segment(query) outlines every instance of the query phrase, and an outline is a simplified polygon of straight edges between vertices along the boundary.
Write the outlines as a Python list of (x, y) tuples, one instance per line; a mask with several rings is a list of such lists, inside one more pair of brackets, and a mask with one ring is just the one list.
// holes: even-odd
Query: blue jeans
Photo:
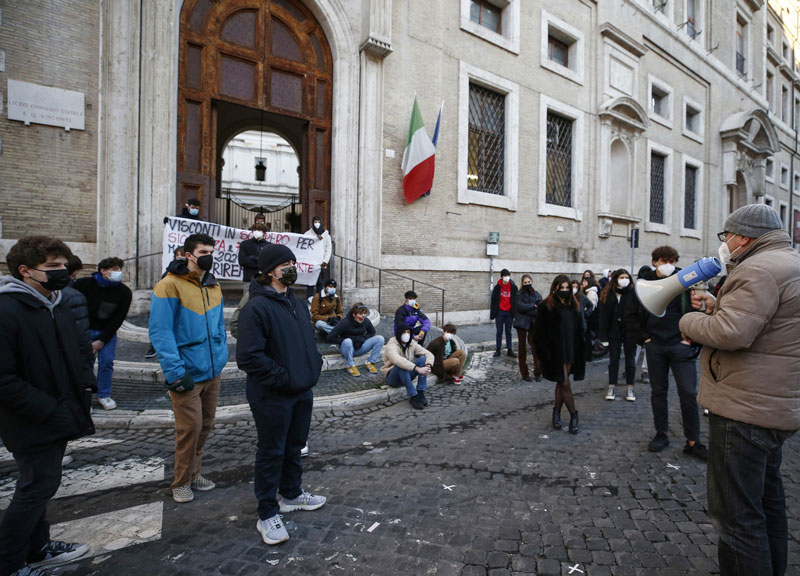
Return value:
[[(98, 387), (97, 398), (106, 398), (110, 396), (112, 382), (113, 366), (117, 342), (116, 333), (104, 346), (97, 354), (98, 363), (97, 384)], [(90, 330), (90, 336), (92, 341), (96, 341), (103, 332), (99, 330)]]
[[(389, 372), (386, 377), (386, 381), (389, 386), (396, 388), (401, 386), (405, 386), (408, 396), (411, 397), (416, 396), (418, 391), (425, 391), (427, 388), (427, 375), (420, 375), (415, 369), (411, 370), (405, 370), (395, 365)], [(414, 362), (417, 367), (424, 367), (426, 363), (426, 356), (418, 356)], [(417, 378), (417, 383), (416, 387), (412, 381)]]
[(513, 314), (511, 311), (499, 311), (495, 317), (496, 329), (496, 349), (499, 351), (502, 345), (503, 330), (505, 333), (507, 350), (512, 352), (512, 336)]
[(315, 328), (319, 330), (324, 331), (326, 334), (331, 332), (334, 327), (334, 326), (323, 320), (318, 320), (315, 324)]
[(290, 396), (274, 393), (264, 386), (251, 382), (249, 378), (246, 385), (247, 397), (256, 426), (258, 439), (254, 470), (254, 490), (258, 503), (258, 515), (261, 520), (266, 520), (279, 512), (277, 493), (288, 499), (297, 498), (301, 493), (302, 475), (301, 450), (307, 442), (313, 406), (313, 391), (309, 390), (298, 395)]
[(340, 346), (340, 352), (345, 359), (348, 367), (355, 365), (354, 356), (361, 356), (369, 352), (368, 362), (373, 363), (378, 362), (384, 342), (384, 337), (380, 335), (376, 335), (367, 339), (359, 349), (355, 350), (351, 338), (345, 338)]
[(684, 435), (688, 441), (698, 441), (700, 437), (700, 419), (697, 401), (697, 365), (691, 346), (680, 343), (672, 345), (660, 345), (651, 341), (645, 346), (651, 386), (651, 404), (656, 432), (668, 435), (669, 424), (668, 413), (669, 370), (671, 370), (676, 383), (680, 403)]
[(782, 576), (787, 569), (788, 546), (788, 532), (785, 496), (780, 471), (783, 443), (795, 432), (763, 428), (711, 414), (709, 420), (709, 455), (707, 465), (707, 491), (709, 515), (719, 535), (718, 552), (720, 574), (727, 576)]

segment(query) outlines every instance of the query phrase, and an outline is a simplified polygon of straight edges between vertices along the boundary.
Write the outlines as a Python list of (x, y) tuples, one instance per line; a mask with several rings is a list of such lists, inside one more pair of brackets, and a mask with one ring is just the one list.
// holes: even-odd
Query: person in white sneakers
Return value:
[(287, 541), (289, 535), (280, 514), (298, 510), (309, 511), (321, 508), (326, 502), (326, 497), (311, 494), (302, 488), (302, 450), (307, 443), (313, 406), (313, 390), (321, 374), (322, 360), (317, 348), (308, 308), (289, 287), (297, 280), (296, 257), (287, 246), (270, 244), (260, 252), (258, 262), (259, 272), (251, 282), (248, 302), (240, 312), (236, 356), (238, 367), (246, 373), (246, 393), (258, 434), (254, 471), (254, 489), (258, 504), (257, 530), (265, 544), (274, 545)]

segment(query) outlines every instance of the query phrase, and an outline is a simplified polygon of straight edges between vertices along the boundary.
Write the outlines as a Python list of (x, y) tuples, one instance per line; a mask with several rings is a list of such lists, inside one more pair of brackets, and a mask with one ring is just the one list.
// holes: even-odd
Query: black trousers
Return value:
[(40, 550), (50, 539), (50, 527), (47, 517), (47, 504), (56, 493), (61, 483), (62, 469), (62, 460), (66, 446), (66, 440), (31, 453), (19, 452), (12, 453), (19, 471), (15, 493), (0, 523), (0, 576), (7, 576), (25, 566), (27, 558)]

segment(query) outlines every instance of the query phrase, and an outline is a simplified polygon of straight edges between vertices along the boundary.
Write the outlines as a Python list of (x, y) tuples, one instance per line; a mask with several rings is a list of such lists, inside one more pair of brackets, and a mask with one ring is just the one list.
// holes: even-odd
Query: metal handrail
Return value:
[(445, 297), (446, 289), (432, 284), (393, 272), (387, 271), (379, 267), (364, 263), (357, 260), (333, 253), (332, 258), (339, 258), (339, 276), (341, 281), (343, 273), (341, 264), (345, 261), (356, 265), (356, 282), (358, 282), (358, 267), (361, 266), (378, 272), (378, 312), (381, 313), (383, 278), (384, 274), (405, 280), (410, 281), (412, 286), (411, 289), (415, 290), (417, 284), (441, 291), (441, 314), (440, 318), (442, 325), (444, 324), (445, 306)]

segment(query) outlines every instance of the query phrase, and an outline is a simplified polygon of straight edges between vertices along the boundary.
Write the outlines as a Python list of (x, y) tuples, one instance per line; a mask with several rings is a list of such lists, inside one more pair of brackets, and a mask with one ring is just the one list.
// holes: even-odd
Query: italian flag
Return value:
[[(415, 96), (409, 130), (407, 142), (402, 161), (403, 176), (403, 188), (406, 201), (411, 203), (431, 190), (434, 176), (435, 164), (435, 143), (431, 141), (426, 132), (421, 114)], [(441, 113), (441, 108), (437, 121), (437, 137)]]

